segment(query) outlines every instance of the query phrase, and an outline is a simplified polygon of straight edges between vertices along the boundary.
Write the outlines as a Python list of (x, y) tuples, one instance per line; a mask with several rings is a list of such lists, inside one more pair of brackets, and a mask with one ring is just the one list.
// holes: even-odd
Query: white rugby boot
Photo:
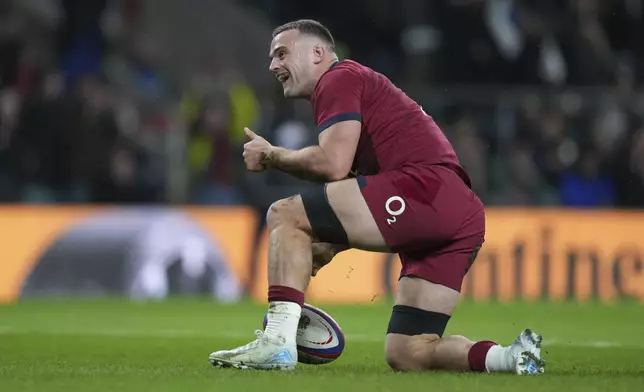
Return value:
[(287, 343), (285, 338), (270, 338), (261, 331), (256, 329), (255, 334), (257, 339), (246, 345), (230, 350), (222, 350), (211, 353), (209, 358), (212, 365), (216, 367), (233, 367), (239, 369), (284, 370), (294, 370), (297, 363), (297, 351), (295, 342)]
[(545, 361), (541, 357), (541, 352), (542, 336), (534, 332), (530, 329), (526, 329), (520, 334), (509, 348), (509, 353), (515, 362), (515, 370), (518, 375), (536, 375), (544, 372)]

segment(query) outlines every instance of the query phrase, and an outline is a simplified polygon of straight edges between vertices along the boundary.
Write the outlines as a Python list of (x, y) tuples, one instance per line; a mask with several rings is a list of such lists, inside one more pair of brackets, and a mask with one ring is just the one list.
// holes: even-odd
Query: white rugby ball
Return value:
[[(298, 327), (297, 338), (298, 362), (306, 364), (325, 364), (335, 361), (342, 353), (345, 346), (345, 338), (342, 330), (337, 322), (327, 313), (321, 309), (306, 303), (302, 306), (302, 311)], [(267, 321), (267, 316), (264, 316), (263, 327), (265, 329)]]

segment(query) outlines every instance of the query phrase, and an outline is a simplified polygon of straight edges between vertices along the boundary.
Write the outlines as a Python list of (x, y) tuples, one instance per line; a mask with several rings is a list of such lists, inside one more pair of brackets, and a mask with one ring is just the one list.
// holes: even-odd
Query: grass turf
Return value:
[(599, 305), (595, 304), (482, 304), (462, 303), (449, 324), (448, 333), (462, 334), (475, 339), (492, 339), (505, 344), (511, 342), (522, 328), (531, 327), (545, 336), (544, 357), (547, 361), (546, 374), (538, 377), (521, 377), (510, 375), (435, 373), (392, 374), (383, 361), (383, 341), (391, 304), (364, 306), (322, 306), (341, 324), (347, 337), (347, 349), (335, 363), (321, 366), (301, 366), (294, 372), (259, 372), (212, 368), (207, 359), (211, 351), (247, 343), (254, 338), (253, 330), (260, 327), (265, 307), (247, 303), (225, 306), (201, 299), (173, 299), (159, 303), (134, 303), (116, 300), (84, 301), (51, 300), (27, 301), (0, 308), (0, 391), (121, 391), (299, 391), (489, 391), (520, 389), (524, 391), (639, 391), (644, 384), (644, 328), (644, 307), (638, 304)]

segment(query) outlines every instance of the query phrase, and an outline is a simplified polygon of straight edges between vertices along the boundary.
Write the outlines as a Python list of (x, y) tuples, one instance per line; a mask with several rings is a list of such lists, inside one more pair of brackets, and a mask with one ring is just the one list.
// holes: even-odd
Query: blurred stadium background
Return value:
[[(308, 184), (278, 173), (250, 174), (244, 170), (241, 152), (246, 125), (276, 144), (295, 149), (317, 141), (309, 103), (286, 101), (268, 70), (267, 50), (273, 26), (292, 19), (313, 17), (328, 26), (335, 36), (341, 57), (358, 60), (390, 77), (433, 116), (450, 139), (488, 209), (488, 239), (463, 291), (474, 300), (588, 300), (628, 302), (644, 300), (644, 49), (644, 1), (638, 0), (219, 0), (0, 0), (0, 302), (12, 303), (21, 298), (51, 296), (161, 298), (173, 295), (210, 295), (219, 302), (265, 301), (266, 242), (263, 222), (266, 209), (273, 201), (303, 190)], [(385, 301), (396, 285), (397, 258), (353, 251), (343, 256), (312, 283), (310, 301), (364, 305)], [(47, 321), (31, 318), (44, 308), (28, 307), (2, 313), (15, 324), (0, 322), (0, 344), (14, 328), (35, 328)], [(619, 315), (596, 317), (627, 321), (642, 308), (630, 306)], [(561, 314), (575, 318), (574, 305)]]
[(312, 142), (309, 104), (285, 101), (267, 69), (266, 47), (273, 25), (305, 15), (319, 19), (333, 31), (341, 48), (340, 55), (361, 61), (387, 75), (417, 99), (445, 129), (475, 181), (477, 191), (488, 205), (595, 207), (622, 208), (644, 206), (642, 157), (644, 153), (642, 81), (644, 77), (644, 49), (641, 0), (544, 0), (346, 1), (304, 2), (269, 0), (244, 1), (100, 0), (3, 0), (1, 10), (1, 201), (29, 203), (194, 203), (210, 205), (248, 204), (262, 206), (302, 185), (286, 178), (249, 176), (242, 170), (239, 149), (243, 141), (243, 126), (251, 126), (277, 143), (295, 147)]

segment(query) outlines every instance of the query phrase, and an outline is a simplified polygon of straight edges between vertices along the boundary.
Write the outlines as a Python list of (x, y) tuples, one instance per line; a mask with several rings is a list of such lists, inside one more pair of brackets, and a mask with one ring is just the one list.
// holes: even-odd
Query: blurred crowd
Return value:
[[(155, 154), (143, 141), (139, 132), (154, 119), (154, 109), (150, 107), (146, 118), (147, 124), (142, 122), (146, 106), (161, 106), (165, 87), (156, 72), (153, 54), (137, 41), (123, 47), (118, 41), (119, 37), (107, 37), (108, 1), (62, 1), (58, 3), (36, 2), (17, 2), (2, 0), (0, 6), (0, 196), (2, 200), (39, 203), (62, 202), (76, 203), (91, 202), (153, 202), (162, 200), (162, 175), (155, 167)], [(127, 29), (128, 15), (119, 10), (123, 29)], [(36, 8), (25, 7), (28, 3), (36, 3)], [(114, 50), (113, 46), (121, 46), (122, 51)], [(39, 8), (45, 5), (59, 8)]]
[[(275, 0), (221, 0), (218, 5), (230, 7), (226, 19), (238, 15), (262, 19), (267, 27), (256, 47), (268, 46), (271, 26), (296, 18), (312, 17), (326, 24), (336, 36), (340, 57), (356, 59), (385, 74), (411, 94), (436, 119), (454, 145), (480, 196), (490, 205), (540, 205), (644, 207), (644, 0), (353, 0), (314, 2)], [(167, 0), (0, 0), (0, 201), (40, 203), (146, 203), (249, 204), (263, 210), (275, 200), (297, 192), (308, 184), (279, 173), (253, 175), (245, 172), (241, 158), (244, 126), (249, 126), (278, 145), (296, 149), (317, 141), (309, 103), (284, 101), (276, 83), (273, 89), (258, 81), (247, 60), (265, 61), (266, 52), (225, 56), (222, 48), (203, 49), (188, 65), (187, 77), (176, 70), (169, 43), (155, 35), (145, 17), (151, 6), (160, 12)], [(191, 45), (213, 37), (211, 33), (191, 39)], [(216, 30), (221, 12), (209, 15)], [(185, 0), (186, 10), (195, 1)]]

